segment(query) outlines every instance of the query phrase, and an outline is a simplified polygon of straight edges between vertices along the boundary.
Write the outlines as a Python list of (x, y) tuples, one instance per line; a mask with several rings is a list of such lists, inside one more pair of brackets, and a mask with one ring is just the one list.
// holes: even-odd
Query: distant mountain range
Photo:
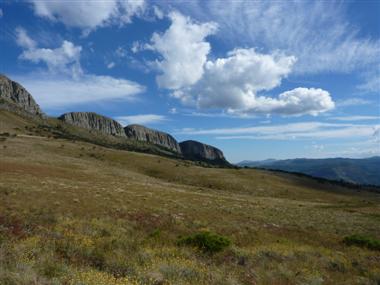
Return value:
[(317, 177), (334, 180), (342, 180), (347, 182), (359, 184), (376, 185), (380, 186), (380, 156), (361, 159), (339, 158), (317, 159), (295, 159), (279, 160), (271, 159), (260, 161), (243, 161), (237, 164), (238, 166), (245, 167), (252, 167), (301, 173)]

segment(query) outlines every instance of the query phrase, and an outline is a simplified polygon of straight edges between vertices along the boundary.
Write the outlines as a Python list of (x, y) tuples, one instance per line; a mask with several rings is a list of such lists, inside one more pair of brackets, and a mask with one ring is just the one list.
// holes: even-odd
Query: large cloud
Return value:
[(210, 22), (204, 23), (195, 23), (189, 18), (184, 16), (177, 12), (171, 12), (170, 17), (172, 24), (162, 35), (155, 33), (152, 38), (150, 48), (161, 54), (163, 60), (157, 62), (161, 73), (157, 78), (157, 82), (160, 87), (172, 90), (172, 96), (180, 100), (183, 104), (194, 106), (201, 109), (222, 109), (234, 114), (263, 113), (274, 113), (288, 115), (298, 115), (307, 114), (316, 115), (334, 108), (334, 103), (326, 90), (311, 88), (298, 88), (282, 93), (276, 99), (261, 94), (281, 85), (281, 81), (289, 75), (297, 57), (286, 55), (278, 51), (266, 54), (258, 52), (253, 48), (238, 48), (229, 52), (226, 57), (213, 60), (207, 59), (211, 46), (205, 39), (209, 35), (215, 33), (217, 28), (215, 24)]
[(157, 82), (160, 87), (175, 89), (191, 85), (198, 81), (203, 76), (203, 68), (211, 48), (209, 43), (204, 40), (207, 36), (215, 33), (217, 28), (216, 23), (195, 23), (188, 17), (186, 17), (179, 13), (173, 12), (169, 15), (172, 22), (171, 26), (162, 34), (154, 33), (151, 40), (150, 48), (162, 54), (163, 60), (157, 62), (158, 68), (164, 73), (157, 77)]
[[(205, 66), (204, 75), (194, 86), (182, 92), (182, 96), (193, 96), (192, 100), (201, 108), (221, 108), (242, 109), (255, 104), (255, 95), (257, 91), (270, 90), (280, 85), (281, 79), (289, 74), (295, 58), (286, 56), (280, 54), (266, 55), (258, 53), (253, 49), (238, 49), (228, 53), (228, 57), (216, 59), (215, 61), (208, 61)], [(186, 101), (191, 102), (188, 98)]]
[(274, 113), (288, 115), (296, 115), (307, 114), (316, 115), (334, 108), (334, 104), (328, 92), (321, 89), (309, 88), (298, 88), (282, 93), (276, 98), (261, 95), (257, 95), (258, 92), (270, 90), (280, 85), (282, 79), (290, 73), (292, 67), (296, 60), (291, 56), (286, 56), (280, 53), (268, 54), (262, 54), (257, 52), (253, 49), (238, 49), (229, 53), (227, 58), (220, 58), (214, 61), (208, 61), (205, 66), (203, 77), (191, 87), (178, 90), (172, 95), (185, 103), (193, 104), (202, 109), (209, 108), (216, 108), (227, 109), (231, 113)]
[(75, 1), (59, 1), (37, 0), (30, 0), (33, 4), (35, 14), (39, 16), (47, 18), (54, 21), (59, 21), (70, 27), (78, 27), (84, 29), (93, 29), (100, 26), (115, 22), (121, 24), (130, 22), (132, 17), (133, 16), (141, 12), (144, 8), (145, 4), (144, 0), (118, 0), (96, 1), (87, 0)]

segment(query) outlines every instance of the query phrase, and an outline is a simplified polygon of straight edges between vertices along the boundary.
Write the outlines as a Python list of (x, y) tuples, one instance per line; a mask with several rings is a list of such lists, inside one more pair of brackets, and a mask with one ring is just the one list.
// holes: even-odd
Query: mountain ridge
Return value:
[[(167, 133), (139, 125), (131, 125), (124, 127), (117, 121), (106, 116), (92, 112), (67, 112), (56, 118), (63, 123), (87, 130), (90, 132), (95, 131), (103, 135), (118, 138), (117, 142), (107, 143), (101, 143), (110, 147), (124, 148), (144, 152), (152, 152), (148, 145), (154, 145), (158, 147), (153, 153), (164, 155), (172, 155), (180, 158), (205, 162), (221, 166), (230, 166), (230, 164), (225, 158), (222, 151), (215, 147), (207, 145), (197, 141), (191, 141), (193, 152), (186, 151), (184, 156), (180, 145), (174, 137)], [(6, 76), (0, 74), (0, 109), (6, 110), (30, 117), (37, 117), (46, 121), (44, 123), (46, 129), (52, 129), (51, 123), (43, 112), (30, 93), (18, 83), (10, 79)], [(53, 125), (60, 128), (58, 133), (72, 138), (90, 140), (94, 138), (94, 134), (91, 136), (85, 135), (85, 139), (82, 132), (75, 132), (75, 129), (71, 129), (69, 133), (62, 133), (63, 130), (69, 128), (64, 128), (62, 124), (58, 124), (54, 121)], [(143, 145), (138, 146), (131, 141), (135, 141)]]
[(291, 172), (296, 172), (327, 179), (352, 183), (359, 184), (375, 185), (380, 186), (380, 180), (379, 171), (380, 159), (379, 155), (374, 157), (364, 158), (342, 158), (340, 157), (336, 158), (314, 159), (300, 158), (294, 159), (263, 161), (244, 161), (237, 163), (238, 166), (243, 167), (252, 167)]

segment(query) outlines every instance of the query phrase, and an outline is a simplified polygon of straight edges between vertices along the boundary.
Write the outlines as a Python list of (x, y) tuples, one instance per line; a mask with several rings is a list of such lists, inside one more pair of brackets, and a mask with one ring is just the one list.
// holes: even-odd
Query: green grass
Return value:
[[(380, 279), (378, 252), (365, 247), (350, 246), (342, 242), (342, 237), (358, 234), (379, 239), (380, 198), (378, 194), (321, 183), (306, 177), (249, 169), (227, 169), (202, 167), (191, 162), (152, 155), (107, 148), (81, 141), (50, 137), (48, 132), (37, 133), (37, 125), (12, 114), (0, 112), (0, 133), (9, 132), (10, 136), (0, 143), (0, 284), (84, 284), (88, 285), (133, 284), (377, 284)], [(230, 245), (212, 254), (205, 253), (193, 246), (178, 246), (178, 236), (190, 237), (192, 245), (197, 239), (195, 233), (215, 233), (231, 241)]]
[(355, 245), (361, 247), (365, 247), (372, 250), (380, 250), (380, 240), (371, 237), (360, 235), (351, 235), (344, 238), (344, 243), (348, 245)]
[(228, 247), (231, 243), (230, 239), (226, 237), (213, 233), (207, 232), (201, 232), (188, 236), (179, 238), (178, 245), (189, 245), (194, 246), (204, 252), (209, 253), (214, 253), (219, 252), (223, 250)]

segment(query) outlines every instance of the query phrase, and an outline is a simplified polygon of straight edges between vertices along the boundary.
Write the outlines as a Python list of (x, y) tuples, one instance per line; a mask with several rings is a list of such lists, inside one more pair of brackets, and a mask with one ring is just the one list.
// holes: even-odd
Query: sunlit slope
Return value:
[[(106, 148), (86, 142), (55, 138), (46, 132), (38, 133), (32, 128), (34, 124), (15, 115), (2, 112), (0, 118), (0, 215), (0, 263), (0, 282), (7, 276), (17, 282), (8, 284), (29, 284), (28, 280), (40, 279), (40, 284), (49, 284), (55, 280), (64, 284), (135, 284), (318, 284), (322, 279), (325, 284), (374, 284), (380, 279), (378, 252), (363, 248), (349, 247), (342, 243), (342, 237), (356, 233), (380, 238), (380, 195), (326, 184), (307, 178), (248, 169), (225, 169), (200, 167), (196, 163), (153, 155)], [(210, 256), (190, 247), (177, 246), (177, 237), (206, 230), (221, 234), (231, 239), (233, 245), (221, 252)], [(26, 281), (23, 283), (15, 277), (21, 274)], [(47, 264), (56, 264), (53, 269)]]

